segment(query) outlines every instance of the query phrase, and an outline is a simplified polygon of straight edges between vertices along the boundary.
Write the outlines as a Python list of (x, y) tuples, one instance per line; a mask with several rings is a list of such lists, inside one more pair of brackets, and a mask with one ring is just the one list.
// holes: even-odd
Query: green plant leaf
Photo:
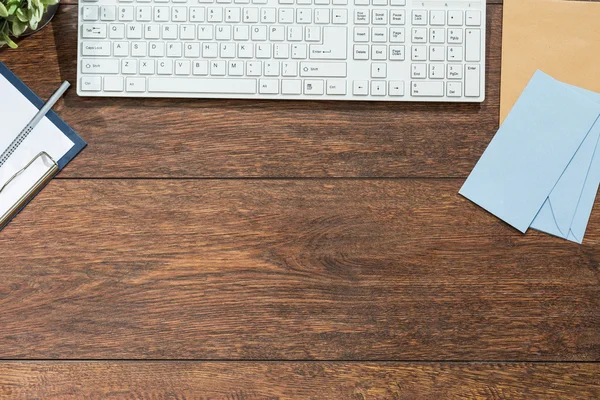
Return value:
[(18, 3), (13, 3), (8, 5), (8, 9), (7, 10), (9, 15), (14, 15), (16, 11), (18, 8)]
[(29, 19), (24, 10), (22, 9), (18, 9), (15, 14), (15, 15), (21, 22), (25, 22), (25, 23), (29, 21)]
[(16, 43), (12, 41), (10, 37), (6, 34), (5, 33), (1, 33), (0, 36), (0, 40), (2, 41), (11, 48), (14, 49), (15, 49), (18, 47)]
[(24, 32), (27, 28), (27, 24), (18, 20), (19, 19), (14, 19), (12, 23), (12, 34), (16, 37), (18, 37), (24, 33)]
[(9, 15), (8, 11), (4, 4), (3, 5), (0, 1), (0, 17), (5, 18), (7, 18)]

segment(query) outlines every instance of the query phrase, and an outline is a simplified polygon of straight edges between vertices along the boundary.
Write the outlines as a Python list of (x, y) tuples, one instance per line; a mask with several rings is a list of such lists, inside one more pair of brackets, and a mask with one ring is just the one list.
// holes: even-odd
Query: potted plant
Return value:
[(58, 4), (59, 0), (0, 0), (0, 47), (7, 45), (12, 48), (16, 48), (17, 46), (13, 39), (24, 35), (33, 33), (41, 29), (52, 19), (58, 8)]

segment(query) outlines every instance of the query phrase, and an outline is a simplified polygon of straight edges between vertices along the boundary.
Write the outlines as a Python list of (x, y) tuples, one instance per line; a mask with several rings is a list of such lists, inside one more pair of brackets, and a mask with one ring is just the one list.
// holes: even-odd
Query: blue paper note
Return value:
[[(560, 237), (568, 237), (573, 228), (580, 235), (582, 220), (587, 225), (586, 211), (589, 207), (587, 195), (592, 189), (585, 190), (587, 179), (595, 180), (595, 173), (586, 179), (591, 161), (596, 158), (593, 149), (598, 140), (587, 136), (596, 134), (592, 129), (600, 117), (600, 104), (591, 100), (592, 96), (585, 94), (538, 71), (534, 76), (484, 153), (460, 191), (462, 195), (521, 231), (526, 232), (538, 214), (540, 228), (548, 221), (548, 214), (554, 221), (554, 216), (548, 213), (550, 207), (543, 207), (556, 186), (557, 190), (548, 203), (559, 204), (559, 228), (567, 232)], [(573, 185), (583, 186), (576, 196), (569, 192), (569, 199), (563, 200), (562, 194)], [(567, 180), (559, 184), (562, 174), (577, 175), (578, 181), (574, 184)], [(574, 159), (573, 173), (566, 169)], [(582, 178), (580, 171), (588, 161)], [(565, 208), (560, 205), (569, 202), (569, 207)], [(581, 147), (581, 154), (575, 157)]]
[[(582, 243), (600, 182), (600, 121), (597, 121), (561, 177), (531, 225), (532, 228), (578, 243)], [(592, 100), (600, 105), (600, 94), (565, 84), (567, 86)]]

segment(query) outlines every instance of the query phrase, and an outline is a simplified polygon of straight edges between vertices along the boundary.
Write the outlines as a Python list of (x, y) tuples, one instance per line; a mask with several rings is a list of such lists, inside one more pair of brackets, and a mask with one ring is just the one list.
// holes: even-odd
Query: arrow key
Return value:
[(353, 84), (353, 94), (359, 96), (367, 96), (368, 94), (368, 88), (369, 82), (367, 81), (354, 81)]
[(386, 78), (387, 76), (387, 64), (383, 63), (372, 63), (371, 68), (371, 77), (374, 78)]

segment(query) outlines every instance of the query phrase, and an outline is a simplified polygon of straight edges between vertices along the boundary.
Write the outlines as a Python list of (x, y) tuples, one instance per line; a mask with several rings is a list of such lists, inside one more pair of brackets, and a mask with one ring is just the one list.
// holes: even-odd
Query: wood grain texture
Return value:
[(580, 400), (600, 398), (600, 366), (596, 364), (493, 364), (475, 363), (471, 364), (401, 363), (279, 363), (135, 363), (127, 362), (111, 363), (103, 362), (85, 363), (27, 362), (27, 363), (0, 363), (0, 397), (18, 400), (40, 398), (51, 400), (89, 399), (205, 399), (243, 400), (313, 399), (324, 400), (378, 400), (519, 399), (576, 399)]
[[(112, 398), (257, 400), (262, 399), (600, 399), (600, 215), (595, 212), (583, 247), (533, 232), (523, 236), (456, 195), (461, 179), (356, 179), (268, 180), (109, 179), (105, 178), (350, 177), (465, 178), (497, 128), (499, 98), (502, 0), (488, 0), (487, 102), (479, 105), (184, 100), (80, 99), (71, 91), (57, 110), (91, 145), (24, 212), (0, 236), (0, 358), (36, 362), (0, 362), (0, 399), (88, 399)], [(42, 97), (48, 97), (62, 79), (76, 80), (76, 0), (66, 0), (51, 27), (21, 42), (19, 51), (0, 51), (0, 58)], [(131, 360), (103, 362), (56, 362), (60, 360)], [(505, 360), (531, 361), (536, 363), (491, 363)], [(436, 360), (441, 362), (401, 362), (397, 360)]]
[(598, 246), (600, 239), (600, 214), (594, 213), (584, 247), (532, 231), (524, 237), (456, 194), (461, 183), (453, 180), (322, 180), (318, 181), (228, 180), (55, 180), (0, 236), (3, 263), (0, 267), (0, 355), (4, 358), (116, 359), (375, 360), (600, 360), (600, 279)]
[[(62, 173), (61, 177), (403, 177), (466, 177), (498, 127), (502, 6), (488, 5), (487, 100), (482, 104), (422, 104), (367, 102), (332, 102), (152, 99), (103, 99), (79, 98), (72, 90), (58, 108), (61, 116), (88, 141), (89, 147)], [(77, 6), (63, 6), (49, 28), (21, 42), (18, 51), (0, 51), (0, 58), (43, 98), (49, 96), (63, 78), (76, 82), (76, 36)], [(39, 65), (31, 60), (44, 59), (44, 75), (40, 76)]]

